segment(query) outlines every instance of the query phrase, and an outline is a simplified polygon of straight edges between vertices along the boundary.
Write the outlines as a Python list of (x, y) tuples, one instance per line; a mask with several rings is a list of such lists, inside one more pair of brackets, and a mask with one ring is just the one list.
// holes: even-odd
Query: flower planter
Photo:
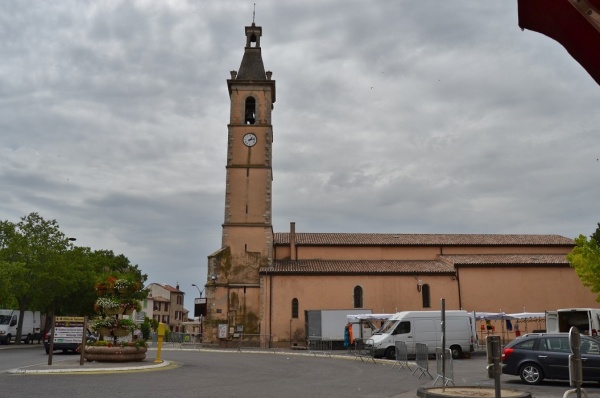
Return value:
[(97, 329), (99, 334), (103, 335), (104, 336), (108, 336), (123, 337), (129, 335), (130, 331), (128, 329), (124, 328), (113, 328), (113, 329), (105, 327), (101, 327)]
[(97, 329), (97, 330), (100, 335), (106, 336), (110, 336), (111, 334), (111, 328), (101, 327)]
[(114, 308), (105, 308), (104, 311), (106, 315), (120, 315), (122, 310), (121, 307), (116, 307)]
[(123, 315), (129, 315), (133, 314), (134, 308), (132, 307), (128, 307), (123, 310)]
[(128, 329), (122, 328), (116, 328), (112, 330), (113, 336), (121, 337), (126, 336), (130, 333)]
[(118, 347), (96, 346), (86, 346), (84, 354), (84, 358), (88, 361), (107, 362), (136, 362), (143, 361), (146, 357), (147, 347)]

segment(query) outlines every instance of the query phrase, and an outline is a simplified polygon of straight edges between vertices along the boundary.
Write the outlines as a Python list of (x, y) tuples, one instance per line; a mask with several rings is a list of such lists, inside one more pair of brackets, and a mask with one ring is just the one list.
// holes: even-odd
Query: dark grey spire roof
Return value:
[(265, 70), (261, 54), (261, 49), (255, 47), (251, 48), (247, 47), (246, 46), (244, 54), (237, 76), (237, 80), (266, 80)]

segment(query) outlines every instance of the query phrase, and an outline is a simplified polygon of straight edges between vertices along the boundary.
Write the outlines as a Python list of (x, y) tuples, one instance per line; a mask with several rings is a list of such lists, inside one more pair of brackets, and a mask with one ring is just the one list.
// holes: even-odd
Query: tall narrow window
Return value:
[(422, 295), (422, 299), (423, 307), (425, 308), (429, 308), (431, 307), (430, 294), (430, 287), (427, 283), (422, 286), (422, 292), (421, 290)]
[(245, 105), (245, 124), (255, 124), (256, 118), (256, 102), (254, 98), (249, 96), (246, 100)]
[(292, 318), (298, 318), (298, 311), (299, 305), (298, 300), (299, 299), (295, 298), (293, 299), (292, 300), (292, 312)]
[(358, 286), (357, 285), (354, 289), (354, 308), (362, 308), (363, 306), (363, 291), (362, 287)]

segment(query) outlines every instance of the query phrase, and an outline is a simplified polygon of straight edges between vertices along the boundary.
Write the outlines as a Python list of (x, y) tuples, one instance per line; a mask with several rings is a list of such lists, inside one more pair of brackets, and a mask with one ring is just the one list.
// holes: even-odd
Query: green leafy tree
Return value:
[(55, 315), (95, 316), (94, 304), (99, 296), (95, 286), (97, 281), (115, 275), (136, 283), (141, 287), (130, 295), (132, 300), (142, 300), (148, 295), (142, 284), (147, 280), (147, 275), (143, 274), (137, 265), (132, 265), (125, 255), (116, 255), (110, 250), (93, 251), (89, 248), (74, 246), (69, 239), (60, 230), (58, 223), (54, 220), (46, 221), (38, 213), (32, 213), (15, 223), (8, 221), (0, 221), (0, 307), (9, 308), (18, 308), (21, 313), (16, 340), (19, 345), (24, 310), (40, 310), (46, 314), (46, 329)]
[(596, 301), (600, 302), (600, 248), (597, 241), (592, 237), (588, 240), (584, 235), (580, 235), (575, 239), (576, 247), (566, 256), (571, 265), (575, 270), (582, 282), (584, 286), (589, 287), (592, 292), (597, 294)]
[(598, 223), (598, 226), (594, 233), (589, 237), (593, 239), (594, 239), (599, 246), (600, 246), (600, 223)]
[(61, 231), (56, 220), (46, 221), (38, 213), (31, 213), (16, 224), (6, 221), (2, 222), (0, 229), (0, 258), (3, 262), (2, 274), (6, 277), (7, 293), (15, 299), (20, 315), (17, 329), (16, 344), (20, 342), (24, 312), (28, 309), (37, 309), (43, 301), (52, 301), (69, 286), (70, 277), (65, 268), (65, 252), (73, 246)]

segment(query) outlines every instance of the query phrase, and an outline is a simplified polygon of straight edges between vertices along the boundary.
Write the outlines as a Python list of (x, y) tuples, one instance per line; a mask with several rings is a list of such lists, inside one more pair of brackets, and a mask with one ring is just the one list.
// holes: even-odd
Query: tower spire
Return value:
[(253, 15), (253, 19), (252, 23), (254, 26), (255, 22), (255, 17), (256, 3), (254, 3)]

